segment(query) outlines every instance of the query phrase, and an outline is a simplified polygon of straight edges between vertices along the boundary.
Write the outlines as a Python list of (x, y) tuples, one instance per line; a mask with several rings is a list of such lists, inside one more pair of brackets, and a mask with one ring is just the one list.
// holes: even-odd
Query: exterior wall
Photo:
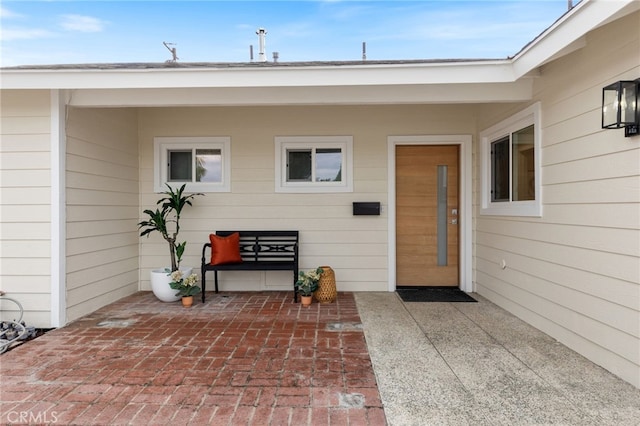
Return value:
[[(1, 90), (0, 95), (0, 192), (0, 288), (21, 303), (25, 309), (24, 320), (31, 326), (48, 328), (51, 321), (51, 278), (51, 159), (51, 99), (49, 90), (35, 91)], [(14, 310), (14, 304), (2, 305), (2, 310)], [(16, 316), (10, 311), (2, 313), (12, 320)]]
[[(543, 218), (528, 218), (477, 216), (475, 250), (475, 279), (478, 293), (511, 311), (578, 352), (635, 385), (640, 385), (640, 138), (623, 138), (623, 130), (601, 130), (601, 88), (615, 80), (640, 78), (638, 56), (629, 52), (640, 52), (639, 13), (589, 33), (586, 47), (568, 56), (545, 65), (535, 86), (535, 101), (542, 101), (543, 140), (542, 145)], [(503, 106), (484, 109), (480, 119), (479, 131), (523, 108)], [(503, 258), (508, 267), (503, 270), (499, 266)]]
[(67, 223), (66, 255), (67, 321), (76, 319), (138, 290), (138, 239), (137, 226), (139, 198), (138, 193), (138, 170), (137, 115), (136, 110), (122, 109), (89, 109), (69, 108), (67, 126), (66, 189)]
[[(338, 291), (388, 291), (387, 140), (388, 135), (445, 134), (472, 134), (475, 130), (474, 108), (467, 106), (406, 106), (369, 107), (343, 106), (203, 108), (144, 109), (140, 111), (140, 138), (142, 210), (154, 206), (158, 196), (153, 193), (153, 136), (231, 136), (231, 193), (210, 193), (196, 200), (193, 209), (187, 209), (183, 216), (181, 237), (188, 241), (183, 265), (199, 267), (202, 244), (208, 241), (208, 234), (216, 230), (235, 229), (296, 229), (300, 231), (301, 269), (308, 269), (325, 264), (335, 269)], [(352, 135), (354, 142), (354, 193), (299, 194), (275, 193), (275, 136), (310, 136), (315, 135)], [(220, 274), (222, 289), (292, 289), (290, 272), (233, 272)], [(150, 269), (168, 265), (168, 247), (158, 235), (141, 239), (141, 289), (149, 289), (148, 274)], [(381, 216), (352, 216), (352, 201), (380, 201), (384, 207)]]

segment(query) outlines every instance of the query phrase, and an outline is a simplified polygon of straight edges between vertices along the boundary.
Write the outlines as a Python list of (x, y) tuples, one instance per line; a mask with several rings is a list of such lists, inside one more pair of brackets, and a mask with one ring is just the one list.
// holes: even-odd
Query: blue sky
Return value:
[(256, 60), (258, 48), (257, 28), (264, 27), (267, 31), (266, 45), (267, 57), (271, 61), (273, 51), (279, 51), (280, 61), (359, 60), (362, 56), (362, 43), (367, 42), (367, 59), (440, 59), (505, 58), (513, 55), (567, 11), (567, 0), (375, 1), (340, 0), (308, 1), (93, 1), (56, 1), (0, 0), (0, 53), (1, 65), (125, 62), (163, 62), (172, 56), (162, 42), (175, 43), (180, 62), (244, 62), (249, 60), (249, 46), (253, 44)]

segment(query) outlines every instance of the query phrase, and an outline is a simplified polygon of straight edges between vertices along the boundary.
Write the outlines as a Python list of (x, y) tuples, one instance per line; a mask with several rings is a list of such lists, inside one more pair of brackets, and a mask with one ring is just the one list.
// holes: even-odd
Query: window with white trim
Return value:
[(490, 215), (521, 216), (542, 216), (541, 191), (541, 141), (540, 102), (530, 107), (480, 133), (481, 163), (481, 214)]
[(352, 165), (352, 136), (309, 136), (291, 137), (275, 137), (276, 161), (276, 192), (353, 192)]
[(175, 189), (186, 183), (186, 192), (230, 192), (230, 137), (154, 137), (154, 190), (158, 193), (166, 190), (166, 183)]

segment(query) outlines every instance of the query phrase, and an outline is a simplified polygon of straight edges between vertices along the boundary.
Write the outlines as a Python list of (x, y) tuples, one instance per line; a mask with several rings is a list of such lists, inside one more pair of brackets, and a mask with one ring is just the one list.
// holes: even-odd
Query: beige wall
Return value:
[[(145, 109), (140, 111), (140, 137), (142, 209), (153, 206), (157, 198), (153, 191), (153, 136), (230, 136), (232, 156), (231, 171), (231, 193), (210, 193), (195, 200), (195, 207), (184, 214), (181, 234), (188, 242), (184, 265), (199, 267), (202, 244), (208, 241), (208, 234), (216, 230), (233, 229), (296, 229), (300, 231), (301, 268), (306, 269), (329, 264), (335, 271), (339, 291), (384, 291), (388, 290), (387, 247), (387, 135), (397, 135), (471, 133), (475, 131), (474, 108), (466, 106), (422, 106), (338, 107), (309, 106), (305, 107), (260, 107)], [(354, 143), (354, 193), (304, 194), (275, 193), (275, 152), (274, 137), (289, 135), (352, 135)], [(289, 272), (222, 273), (222, 289), (290, 289), (292, 285)], [(143, 289), (148, 289), (148, 270), (168, 264), (167, 246), (157, 235), (141, 241), (141, 280)], [(352, 216), (352, 201), (380, 201), (383, 205), (382, 216)]]
[[(51, 304), (50, 280), (51, 264), (51, 186), (50, 153), (51, 133), (50, 91), (33, 91), (2, 90), (0, 94), (0, 249), (0, 288), (21, 302), (25, 310), (24, 318), (30, 326), (49, 327), (51, 318), (50, 308)], [(11, 319), (15, 318), (13, 304), (1, 305), (3, 313)]]
[(71, 321), (138, 290), (138, 239), (137, 226), (139, 206), (138, 183), (137, 114), (135, 110), (123, 109), (87, 109), (69, 108), (67, 121), (66, 194), (67, 207), (66, 252), (67, 320)]
[[(566, 57), (544, 66), (535, 85), (535, 101), (541, 100), (543, 125), (542, 146), (543, 218), (526, 218), (477, 216), (475, 234), (476, 286), (478, 292), (636, 386), (640, 386), (640, 138), (623, 138), (623, 130), (601, 130), (600, 122), (602, 87), (620, 79), (640, 78), (638, 55), (629, 52), (640, 52), (639, 13), (588, 34), (586, 47)], [(512, 106), (482, 109), (479, 130), (488, 127), (519, 109)], [(499, 265), (503, 258), (508, 267), (502, 271)], [(475, 211), (480, 212), (477, 201)]]

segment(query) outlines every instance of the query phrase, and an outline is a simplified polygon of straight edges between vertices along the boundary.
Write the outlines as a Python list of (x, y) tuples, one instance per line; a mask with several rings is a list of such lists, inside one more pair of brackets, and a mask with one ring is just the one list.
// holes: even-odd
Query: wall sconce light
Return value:
[(624, 127), (625, 131), (625, 137), (634, 136), (640, 134), (639, 128), (640, 123), (639, 96), (640, 78), (633, 81), (618, 81), (603, 88), (602, 113), (602, 129), (618, 129)]

